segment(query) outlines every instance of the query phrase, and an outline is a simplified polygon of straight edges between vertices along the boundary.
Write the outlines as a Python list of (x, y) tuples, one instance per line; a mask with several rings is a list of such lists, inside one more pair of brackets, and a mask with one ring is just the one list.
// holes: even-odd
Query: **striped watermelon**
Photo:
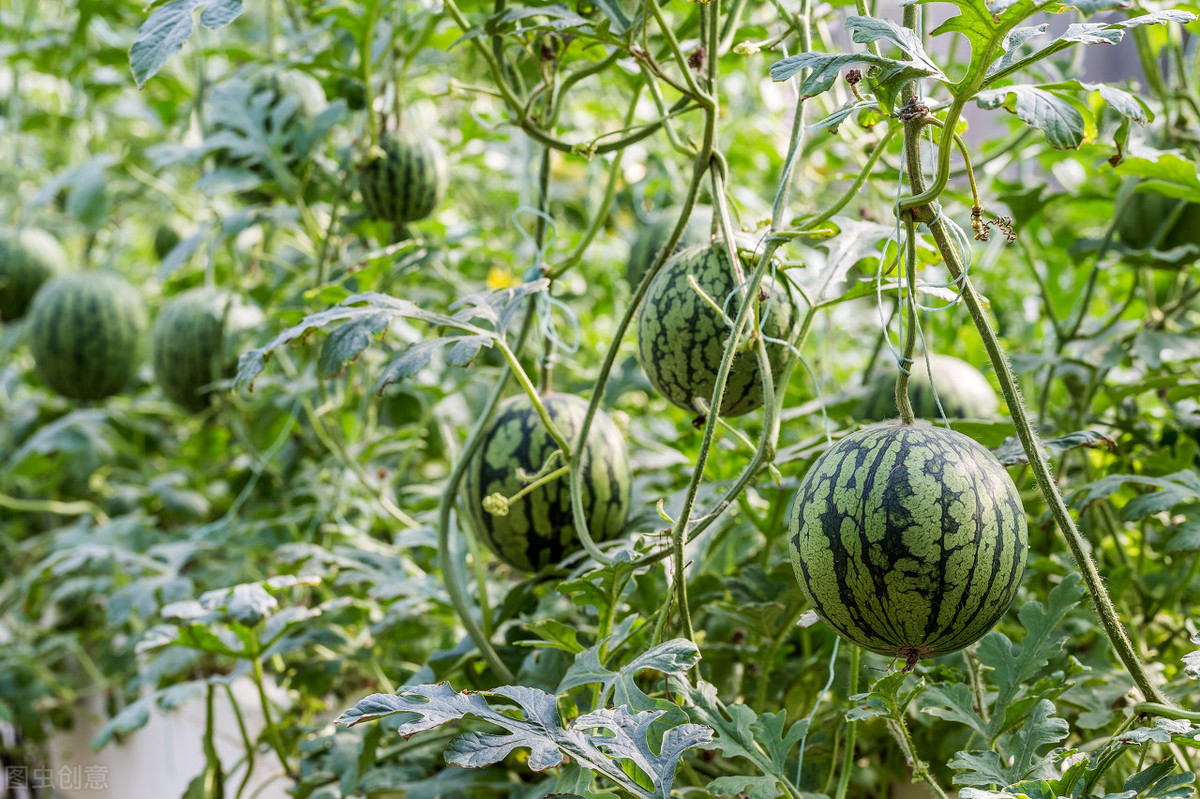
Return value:
[[(630, 286), (635, 287), (639, 284), (673, 229), (679, 215), (679, 209), (668, 208), (659, 213), (654, 221), (640, 229), (631, 246), (626, 269), (626, 279)], [(705, 244), (709, 242), (711, 230), (712, 208), (708, 206), (698, 206), (693, 208), (693, 212), (674, 251), (676, 253), (695, 245)]]
[(39, 229), (26, 228), (19, 231), (7, 230), (0, 232), (0, 321), (8, 322), (23, 317), (39, 288), (50, 278), (66, 269), (66, 255), (59, 243), (52, 235)]
[(440, 147), (433, 138), (406, 131), (393, 131), (384, 136), (368, 161), (360, 169), (359, 178), (365, 209), (372, 218), (400, 225), (421, 219), (432, 213), (444, 194), (447, 182), (447, 169), (445, 157)]
[[(691, 275), (707, 296), (722, 305), (735, 286), (733, 268), (723, 246), (693, 247), (671, 258), (651, 283), (638, 314), (638, 358), (652, 385), (667, 399), (684, 410), (696, 411), (695, 398), (710, 402), (730, 329), (715, 309), (694, 290), (687, 279)], [(763, 405), (760, 370), (753, 352), (741, 352), (735, 357), (719, 412), (725, 417), (743, 415)], [(760, 312), (765, 316), (761, 329), (770, 339), (791, 340), (798, 326), (797, 301), (790, 287), (781, 288), (765, 277), (760, 292)], [(773, 373), (777, 375), (791, 354), (783, 344), (767, 343), (767, 353)], [(736, 315), (737, 301), (727, 304), (730, 320)]]
[(201, 411), (211, 403), (211, 392), (202, 389), (215, 381), (232, 376), (237, 361), (228, 357), (224, 339), (224, 316), (229, 298), (217, 292), (205, 289), (194, 289), (173, 298), (163, 307), (155, 321), (150, 333), (150, 358), (157, 381), (168, 398), (190, 411)]
[[(483, 500), (496, 492), (509, 498), (529, 484), (519, 476), (518, 469), (529, 475), (537, 474), (557, 445), (545, 429), (527, 396), (522, 394), (502, 402), (466, 473), (466, 502), (474, 526), (490, 549), (503, 561), (520, 570), (536, 572), (563, 559), (580, 548), (573, 520), (568, 479), (564, 476), (542, 485), (511, 504), (506, 515), (494, 515), (483, 508)], [(597, 410), (582, 457), (582, 495), (589, 533), (596, 542), (613, 538), (622, 531), (630, 505), (631, 476), (623, 436), (606, 414)], [(573, 395), (551, 394), (542, 400), (560, 433), (572, 444), (585, 418), (587, 403)], [(555, 468), (564, 465), (559, 459)]]
[(143, 301), (135, 288), (116, 274), (99, 272), (74, 272), (55, 277), (38, 292), (30, 309), (29, 341), (39, 377), (49, 387), (63, 396), (84, 400), (98, 400), (117, 392), (129, 381), (142, 359), (148, 318)]
[(919, 422), (915, 425), (881, 425), (862, 429), (839, 441), (818, 459), (799, 486), (790, 515), (789, 540), (791, 559), (798, 583), (816, 613), (842, 637), (870, 651), (904, 658), (909, 669), (917, 660), (957, 651), (978, 640), (994, 626), (1012, 604), (1025, 567), (1028, 525), (1018, 492), (1006, 470), (989, 451), (964, 434)]
[(182, 234), (176, 225), (169, 223), (163, 223), (158, 226), (155, 232), (153, 243), (153, 247), (156, 257), (161, 261), (182, 241)]
[[(994, 417), (999, 409), (997, 396), (988, 379), (978, 370), (966, 361), (947, 355), (934, 354), (929, 356), (929, 369), (922, 355), (914, 356), (914, 364), (910, 367), (909, 394), (915, 416), (919, 418), (940, 419), (941, 415), (930, 386), (929, 372), (932, 371), (933, 381), (947, 418), (954, 419), (984, 419)], [(860, 404), (855, 417), (869, 421), (881, 421), (899, 416), (895, 401), (896, 376), (892, 373), (879, 376), (872, 384), (869, 392)]]

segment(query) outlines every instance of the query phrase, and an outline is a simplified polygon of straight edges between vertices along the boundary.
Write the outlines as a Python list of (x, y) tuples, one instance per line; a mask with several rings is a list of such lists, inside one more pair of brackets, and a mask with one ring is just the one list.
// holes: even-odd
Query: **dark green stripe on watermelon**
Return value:
[(39, 229), (27, 228), (19, 231), (7, 230), (0, 232), (0, 321), (9, 322), (24, 316), (37, 292), (46, 281), (66, 269), (66, 255), (56, 239), (48, 233)]
[[(666, 399), (686, 410), (696, 412), (695, 398), (710, 402), (730, 330), (718, 312), (693, 289), (688, 280), (690, 274), (707, 296), (721, 306), (736, 284), (731, 263), (723, 246), (702, 246), (686, 250), (670, 259), (651, 283), (638, 314), (638, 358), (649, 380)], [(729, 374), (720, 410), (722, 416), (739, 416), (760, 407), (763, 401), (760, 369), (752, 351), (737, 354)], [(779, 286), (765, 277), (759, 294), (770, 298), (759, 302), (760, 314), (766, 314), (760, 329), (770, 338), (786, 341), (793, 337), (798, 323), (797, 302), (790, 287)], [(772, 373), (777, 375), (791, 354), (783, 344), (768, 343), (766, 348)], [(738, 303), (735, 299), (726, 306), (731, 320), (736, 314)]]
[(30, 310), (30, 348), (35, 359), (37, 373), (46, 385), (61, 395), (82, 400), (96, 400), (115, 393), (128, 382), (142, 359), (147, 323), (145, 306), (136, 289), (116, 274), (95, 272), (81, 272), (59, 276), (47, 283), (37, 295)]
[(215, 381), (231, 376), (233, 363), (224, 358), (223, 317), (226, 298), (216, 292), (204, 289), (194, 289), (170, 300), (160, 312), (152, 328), (150, 338), (150, 357), (157, 381), (167, 397), (188, 410), (195, 411), (203, 410), (211, 402), (211, 390), (204, 389)]
[[(935, 354), (929, 356), (928, 370), (924, 356), (916, 355), (910, 369), (909, 396), (916, 418), (940, 419), (937, 402), (930, 387), (929, 372), (933, 374), (933, 384), (948, 419), (986, 419), (995, 416), (999, 408), (997, 396), (988, 379), (970, 363), (951, 356)], [(856, 414), (857, 418), (869, 421), (880, 421), (897, 418), (898, 412), (895, 401), (896, 377), (894, 373), (881, 375), (872, 382), (870, 391), (860, 404)]]
[[(483, 500), (496, 492), (509, 498), (528, 484), (518, 476), (519, 469), (530, 475), (538, 473), (557, 446), (545, 429), (527, 396), (519, 395), (502, 403), (466, 473), (466, 501), (474, 527), (488, 547), (503, 561), (516, 568), (533, 573), (558, 562), (580, 548), (572, 514), (568, 479), (564, 476), (539, 487), (511, 504), (507, 515), (494, 515), (483, 509)], [(606, 414), (598, 410), (582, 455), (582, 498), (591, 536), (597, 541), (609, 540), (622, 532), (630, 505), (631, 476), (623, 436)], [(551, 418), (568, 442), (573, 442), (583, 422), (588, 404), (573, 395), (555, 394), (542, 399)]]
[(800, 586), (818, 615), (842, 637), (870, 651), (915, 660), (960, 650), (978, 640), (996, 624), (1013, 602), (1024, 570), (1027, 552), (1027, 522), (1019, 495), (1008, 473), (988, 450), (963, 434), (918, 423), (912, 426), (884, 425), (863, 429), (838, 442), (820, 457), (803, 480), (792, 507), (789, 537), (792, 563)]
[(432, 213), (444, 194), (447, 182), (447, 168), (444, 154), (435, 140), (407, 132), (395, 131), (385, 135), (379, 143), (379, 153), (362, 167), (359, 174), (360, 188), (367, 213), (373, 218), (399, 225), (421, 219)]

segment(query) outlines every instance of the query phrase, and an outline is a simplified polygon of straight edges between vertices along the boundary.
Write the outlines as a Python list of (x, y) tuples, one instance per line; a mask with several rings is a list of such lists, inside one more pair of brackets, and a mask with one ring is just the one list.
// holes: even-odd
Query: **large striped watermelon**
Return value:
[(432, 213), (444, 194), (447, 182), (447, 169), (445, 157), (438, 143), (427, 135), (420, 135), (407, 130), (390, 132), (384, 136), (370, 158), (362, 167), (359, 174), (360, 188), (367, 213), (373, 218), (399, 225), (421, 219)]
[(915, 425), (881, 425), (862, 429), (836, 443), (818, 459), (799, 486), (791, 512), (788, 543), (798, 584), (819, 616), (841, 636), (870, 651), (904, 658), (909, 669), (917, 660), (957, 651), (978, 640), (996, 624), (1013, 602), (1025, 567), (1028, 529), (1019, 494), (1009, 475), (992, 453), (964, 434), (919, 422)]
[(224, 320), (230, 298), (222, 293), (202, 288), (191, 290), (171, 299), (161, 310), (152, 327), (150, 337), (150, 358), (157, 381), (167, 397), (188, 410), (201, 411), (211, 402), (211, 389), (206, 388), (216, 381), (231, 376), (236, 366), (236, 358), (230, 358), (224, 335)]
[[(724, 247), (706, 245), (685, 250), (669, 260), (651, 283), (638, 314), (638, 358), (649, 380), (664, 397), (684, 410), (696, 411), (695, 398), (710, 403), (718, 371), (731, 330), (714, 307), (697, 293), (689, 282), (690, 275), (707, 296), (721, 306), (736, 286), (732, 265)], [(753, 352), (737, 353), (728, 378), (719, 413), (725, 417), (745, 414), (763, 405), (760, 368)], [(797, 301), (790, 286), (779, 286), (766, 277), (760, 288), (759, 308), (763, 319), (761, 328), (766, 337), (786, 341), (792, 338), (798, 324)], [(783, 344), (767, 343), (767, 353), (772, 372), (777, 375), (791, 354)], [(731, 320), (736, 314), (738, 303), (735, 299), (726, 305)]]
[(45, 384), (63, 396), (84, 400), (97, 400), (117, 392), (129, 381), (143, 357), (147, 315), (142, 298), (134, 287), (116, 274), (101, 272), (74, 272), (55, 277), (38, 292), (30, 309), (29, 340), (38, 375)]
[[(545, 429), (526, 394), (503, 401), (466, 473), (466, 501), (473, 524), (489, 548), (503, 561), (518, 569), (534, 572), (556, 563), (580, 548), (573, 520), (568, 479), (564, 476), (542, 485), (509, 505), (507, 515), (492, 514), (483, 508), (484, 499), (497, 493), (509, 498), (529, 484), (518, 473), (519, 469), (529, 475), (538, 473), (557, 446)], [(607, 540), (621, 533), (630, 505), (631, 474), (622, 434), (604, 413), (597, 410), (582, 457), (582, 498), (590, 535), (597, 541)], [(568, 443), (573, 443), (585, 416), (587, 403), (573, 395), (553, 394), (542, 399), (551, 418)]]
[[(674, 228), (679, 215), (679, 209), (669, 208), (660, 212), (651, 223), (640, 228), (631, 246), (626, 268), (626, 279), (631, 287), (637, 287)], [(693, 210), (683, 233), (673, 252), (677, 253), (692, 246), (708, 243), (711, 231), (712, 208), (708, 206), (696, 206)]]
[[(971, 364), (956, 357), (938, 354), (929, 355), (928, 370), (924, 356), (917, 354), (910, 369), (909, 394), (915, 416), (919, 418), (937, 419), (941, 416), (930, 384), (929, 371), (933, 376), (933, 382), (947, 418), (956, 419), (984, 419), (992, 417), (997, 413), (999, 406), (996, 394), (987, 378)], [(894, 373), (881, 375), (872, 382), (870, 390), (861, 403), (856, 414), (857, 418), (869, 421), (881, 421), (899, 416), (895, 401), (896, 377)]]
[(12, 230), (0, 231), (0, 321), (8, 322), (23, 317), (39, 288), (50, 278), (66, 269), (66, 254), (56, 239), (47, 232), (33, 228), (25, 228), (18, 231)]

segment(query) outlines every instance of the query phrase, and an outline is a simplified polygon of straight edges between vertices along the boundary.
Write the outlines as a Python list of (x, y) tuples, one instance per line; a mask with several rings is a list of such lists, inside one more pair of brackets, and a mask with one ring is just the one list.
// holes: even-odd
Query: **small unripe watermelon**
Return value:
[[(638, 358), (649, 380), (662, 395), (678, 407), (695, 412), (697, 398), (710, 403), (730, 329), (716, 309), (696, 292), (687, 279), (691, 276), (706, 295), (720, 307), (737, 284), (729, 257), (723, 245), (694, 247), (675, 255), (664, 265), (648, 289), (638, 314)], [(761, 373), (754, 352), (748, 351), (736, 354), (726, 384), (719, 414), (725, 417), (743, 415), (763, 405)], [(797, 301), (790, 286), (775, 284), (767, 276), (761, 284), (759, 304), (762, 332), (769, 338), (789, 342), (798, 324)], [(773, 375), (779, 373), (791, 354), (785, 345), (767, 342), (766, 347)], [(735, 318), (739, 301), (733, 300), (726, 306), (730, 319)]]
[(116, 274), (99, 272), (74, 272), (55, 277), (38, 292), (30, 309), (29, 343), (39, 377), (49, 387), (63, 396), (84, 400), (98, 400), (117, 392), (130, 380), (143, 357), (147, 318), (144, 302), (135, 288)]
[(26, 228), (19, 231), (9, 230), (0, 231), (0, 321), (8, 322), (23, 317), (39, 288), (50, 278), (66, 269), (66, 255), (57, 240), (48, 233), (39, 229)]
[(904, 658), (909, 668), (918, 660), (957, 651), (977, 641), (992, 628), (1012, 604), (1024, 571), (1028, 546), (1026, 517), (1018, 492), (1006, 470), (990, 451), (961, 433), (922, 423), (914, 425), (880, 425), (859, 430), (836, 443), (816, 461), (798, 488), (790, 515), (789, 544), (794, 573), (813, 610), (842, 637), (872, 652)]
[(398, 225), (422, 219), (432, 213), (444, 194), (448, 178), (445, 156), (435, 139), (407, 131), (394, 131), (384, 135), (368, 161), (362, 167), (359, 174), (360, 186), (366, 211), (372, 218)]
[[(937, 354), (930, 355), (928, 369), (923, 356), (918, 354), (910, 367), (909, 396), (916, 418), (940, 419), (938, 407), (930, 386), (929, 371), (932, 371), (933, 381), (947, 418), (954, 419), (983, 419), (992, 417), (997, 413), (999, 406), (996, 394), (987, 378), (971, 364), (952, 356)], [(860, 405), (856, 416), (861, 420), (874, 421), (896, 418), (898, 413), (895, 401), (895, 374), (883, 374), (873, 381), (869, 392)]]
[[(546, 430), (527, 396), (522, 394), (502, 402), (466, 473), (466, 501), (474, 526), (487, 546), (503, 561), (522, 571), (535, 572), (558, 562), (580, 548), (570, 502), (569, 478), (565, 475), (535, 489), (509, 505), (507, 515), (492, 514), (484, 508), (484, 499), (496, 493), (509, 498), (529, 484), (519, 476), (518, 469), (529, 475), (537, 474), (558, 446)], [(590, 535), (596, 542), (611, 539), (622, 531), (630, 505), (631, 475), (623, 437), (609, 417), (598, 409), (582, 454), (582, 498)], [(587, 403), (574, 395), (552, 394), (542, 399), (548, 414), (569, 444), (573, 444), (586, 414)]]
[[(667, 240), (676, 223), (680, 209), (664, 209), (654, 221), (640, 229), (632, 244), (626, 268), (626, 278), (631, 287), (636, 287), (650, 268), (663, 245)], [(683, 234), (672, 253), (677, 253), (692, 246), (708, 243), (711, 229), (712, 208), (705, 206), (694, 207)]]
[(1174, 211), (1181, 200), (1151, 192), (1139, 192), (1130, 196), (1127, 207), (1120, 209), (1117, 228), (1120, 237), (1128, 246), (1138, 250), (1152, 248), (1163, 251), (1190, 244), (1200, 247), (1200, 204), (1188, 202), (1173, 224), (1163, 232), (1156, 244), (1154, 239), (1163, 223)]
[(190, 411), (201, 411), (211, 403), (211, 383), (232, 376), (236, 363), (225, 343), (224, 324), (226, 305), (232, 300), (222, 293), (202, 288), (188, 291), (173, 298), (164, 305), (152, 327), (150, 337), (150, 358), (158, 384), (168, 398)]
[(179, 244), (182, 239), (182, 235), (179, 230), (175, 225), (168, 223), (163, 223), (158, 226), (155, 232), (153, 246), (156, 257), (161, 261)]

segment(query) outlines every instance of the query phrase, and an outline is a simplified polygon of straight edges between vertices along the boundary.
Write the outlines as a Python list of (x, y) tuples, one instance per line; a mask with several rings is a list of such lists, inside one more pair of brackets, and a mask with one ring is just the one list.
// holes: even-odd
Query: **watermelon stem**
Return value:
[(515, 354), (502, 338), (496, 338), (496, 345), (508, 363), (511, 371), (527, 394), (542, 424), (558, 446), (562, 453), (562, 457), (568, 464), (572, 461), (571, 448), (566, 439), (554, 423), (544, 405), (537, 389), (521, 365)]
[[(845, 799), (851, 772), (853, 768), (855, 751), (855, 735), (856, 729), (854, 720), (846, 719), (846, 733), (845, 750), (840, 774), (834, 799)], [(853, 697), (858, 694), (858, 690), (861, 649), (856, 645), (851, 644), (851, 655), (848, 679), (847, 697)]]
[[(961, 283), (960, 294), (983, 342), (1041, 495), (1066, 541), (1106, 634), (1130, 676), (1148, 700), (1167, 706), (1173, 704), (1150, 679), (1122, 625), (1083, 537), (1069, 511), (1034, 433), (1015, 375), (981, 300), (963, 266), (963, 260), (951, 237), (946, 220), (934, 210), (933, 204), (947, 185), (954, 130), (963, 107), (974, 96), (986, 76), (981, 69), (978, 74), (954, 88), (954, 98), (946, 112), (938, 154), (937, 174), (932, 185), (926, 186), (920, 153), (920, 133), (926, 122), (923, 116), (904, 120), (907, 170), (913, 195), (897, 203), (897, 214), (927, 225), (952, 279)], [(916, 29), (916, 8), (908, 5), (904, 12), (904, 27)], [(903, 94), (904, 103), (916, 102), (916, 81), (905, 86)], [(997, 41), (989, 44), (981, 63), (990, 63)]]
[(916, 222), (910, 218), (905, 218), (905, 288), (901, 289), (902, 296), (906, 299), (907, 314), (902, 314), (902, 320), (907, 316), (907, 324), (904, 330), (903, 352), (898, 364), (899, 368), (895, 390), (896, 404), (902, 424), (911, 425), (915, 420), (915, 415), (908, 391), (908, 385), (915, 347), (917, 328), (919, 321), (914, 292), (916, 266)]

